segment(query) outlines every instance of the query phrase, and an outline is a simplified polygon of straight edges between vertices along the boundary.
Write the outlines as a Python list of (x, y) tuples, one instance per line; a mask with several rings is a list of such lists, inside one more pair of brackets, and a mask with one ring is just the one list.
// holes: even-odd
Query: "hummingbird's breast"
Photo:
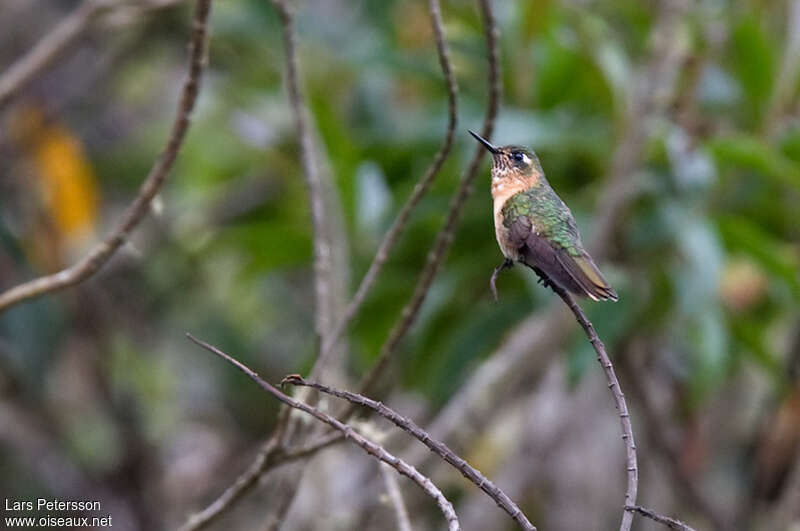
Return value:
[(502, 176), (493, 176), (492, 180), (491, 189), (493, 200), (494, 222), (497, 242), (502, 252), (505, 257), (516, 261), (520, 259), (519, 250), (510, 244), (510, 236), (508, 228), (505, 227), (502, 209), (508, 199), (527, 188), (525, 183), (513, 179), (505, 178)]

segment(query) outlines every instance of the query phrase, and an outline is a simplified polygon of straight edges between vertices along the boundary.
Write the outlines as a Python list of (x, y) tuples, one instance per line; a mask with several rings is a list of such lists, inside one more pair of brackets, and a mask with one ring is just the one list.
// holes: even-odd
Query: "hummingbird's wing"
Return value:
[(527, 216), (519, 216), (511, 220), (508, 226), (511, 243), (518, 250), (524, 264), (542, 271), (550, 279), (569, 291), (596, 300), (618, 300), (617, 294), (605, 279), (589, 255), (582, 246), (574, 220), (569, 214), (568, 219), (562, 220), (565, 224), (561, 229), (567, 232), (568, 239), (555, 237), (538, 233)]

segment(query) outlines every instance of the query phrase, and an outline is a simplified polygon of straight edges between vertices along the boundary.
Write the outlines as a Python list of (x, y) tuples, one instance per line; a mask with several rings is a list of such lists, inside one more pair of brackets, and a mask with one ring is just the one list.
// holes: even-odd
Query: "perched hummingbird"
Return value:
[(471, 134), (492, 154), (491, 186), (494, 208), (494, 219), (497, 242), (506, 260), (495, 269), (490, 282), (493, 294), (497, 298), (495, 284), (497, 273), (519, 262), (533, 269), (546, 284), (553, 284), (575, 294), (597, 300), (617, 300), (618, 296), (605, 279), (583, 246), (575, 221), (570, 210), (549, 185), (536, 154), (532, 151), (520, 146), (496, 147), (470, 129)]

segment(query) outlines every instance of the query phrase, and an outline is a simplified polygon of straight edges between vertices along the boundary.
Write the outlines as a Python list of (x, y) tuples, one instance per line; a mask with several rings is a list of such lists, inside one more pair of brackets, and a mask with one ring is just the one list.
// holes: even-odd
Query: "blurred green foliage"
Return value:
[[(695, 86), (689, 86), (692, 124), (660, 123), (644, 166), (636, 176), (646, 187), (626, 227), (612, 276), (625, 296), (613, 311), (621, 327), (647, 325), (635, 314), (644, 311), (658, 328), (683, 330), (670, 340), (687, 353), (685, 375), (699, 391), (710, 392), (721, 381), (736, 351), (769, 353), (761, 335), (737, 331), (759, 321), (758, 330), (788, 318), (800, 294), (795, 207), (800, 185), (800, 137), (789, 115), (774, 116), (776, 133), (765, 135), (782, 49), (781, 9), (696, 7), (687, 26), (696, 60), (702, 63)], [(282, 86), (283, 59), (279, 24), (268, 2), (221, 2), (214, 8), (210, 68), (189, 139), (164, 193), (166, 233), (141, 264), (139, 276), (118, 280), (136, 285), (146, 315), (157, 309), (151, 338), (175, 338), (184, 330), (207, 329), (211, 339), (238, 338), (243, 351), (285, 349), (278, 362), (286, 369), (306, 366), (313, 355), (307, 276), (311, 254), (309, 213), (296, 144)], [(329, 167), (338, 187), (347, 226), (354, 284), (363, 274), (383, 233), (440, 144), (446, 119), (445, 96), (424, 4), (383, 1), (367, 9), (341, 11), (337, 3), (314, 12), (301, 10), (299, 25), (302, 74)], [(592, 217), (620, 132), (636, 65), (647, 57), (654, 14), (637, 2), (602, 2), (591, 12), (568, 3), (548, 2), (498, 4), (502, 38), (505, 102), (494, 140), (534, 146), (552, 183), (574, 211), (588, 241), (592, 236)], [(548, 297), (521, 270), (502, 278), (502, 304), (491, 304), (485, 280), (499, 256), (493, 237), (486, 179), (479, 179), (454, 246), (406, 347), (405, 383), (444, 399), (477, 361), (490, 353), (514, 324)], [(445, 4), (447, 32), (458, 77), (461, 105), (458, 148), (419, 209), (351, 334), (353, 371), (358, 372), (373, 358), (407, 295), (440, 222), (471, 143), (461, 131), (478, 123), (485, 96), (485, 63), (479, 18), (472, 4)], [(107, 198), (130, 197), (162, 143), (170, 118), (169, 107), (182, 54), (155, 41), (137, 51), (109, 79), (108, 99), (90, 103), (133, 115), (118, 142), (90, 151)], [(765, 287), (744, 308), (732, 310), (721, 287), (733, 264), (751, 262)], [(18, 344), (23, 328), (9, 325), (34, 308), (51, 313), (64, 304), (59, 298), (10, 312), (2, 320), (12, 343)], [(252, 180), (267, 181), (266, 192), (238, 210), (225, 199)], [(182, 18), (176, 13), (156, 25), (155, 39), (176, 43)], [(219, 204), (235, 212), (230, 218), (209, 219)], [(689, 144), (670, 153), (670, 138)], [(727, 33), (710, 41), (714, 24)], [(86, 119), (68, 109), (67, 120)], [(131, 349), (148, 346), (129, 339)], [(699, 135), (685, 127), (703, 127)]]

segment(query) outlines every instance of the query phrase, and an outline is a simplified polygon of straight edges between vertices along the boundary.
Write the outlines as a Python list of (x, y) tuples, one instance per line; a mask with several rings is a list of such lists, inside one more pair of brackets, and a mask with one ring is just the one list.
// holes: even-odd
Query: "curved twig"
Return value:
[(252, 379), (263, 389), (287, 406), (303, 411), (342, 433), (346, 439), (350, 440), (372, 456), (394, 468), (401, 474), (406, 476), (413, 481), (431, 497), (435, 500), (447, 521), (450, 531), (459, 531), (460, 527), (454, 508), (432, 481), (401, 459), (388, 452), (381, 446), (367, 439), (355, 431), (352, 427), (317, 409), (284, 394), (276, 388), (262, 379), (259, 375), (237, 360), (213, 346), (188, 334), (188, 338), (195, 343), (233, 365)]
[(573, 313), (577, 321), (584, 330), (592, 346), (597, 354), (598, 361), (604, 370), (620, 419), (622, 434), (626, 449), (627, 483), (622, 521), (620, 527), (620, 531), (629, 531), (633, 521), (633, 512), (626, 507), (635, 506), (638, 486), (638, 470), (636, 449), (630, 416), (625, 399), (614, 370), (613, 365), (606, 351), (605, 346), (597, 334), (591, 322), (569, 293), (555, 283), (547, 282), (553, 290), (560, 297)]
[(399, 485), (397, 481), (397, 477), (390, 466), (382, 463), (380, 466), (380, 471), (386, 487), (387, 493), (395, 511), (398, 531), (413, 531), (410, 521), (408, 510), (402, 496)]
[[(391, 331), (381, 350), (378, 360), (364, 377), (359, 388), (361, 394), (368, 394), (385, 370), (404, 337), (414, 323), (434, 279), (452, 243), (463, 206), (471, 194), (473, 182), (486, 151), (482, 146), (478, 145), (458, 188), (451, 202), (445, 222), (428, 254), (428, 259), (419, 277), (412, 296), (401, 312), (400, 318)], [(494, 123), (500, 104), (501, 92), (500, 64), (498, 43), (499, 33), (490, 0), (478, 0), (483, 15), (489, 66), (489, 95), (487, 109), (482, 129), (482, 137), (490, 138), (494, 129)]]
[(443, 24), (439, 0), (429, 0), (429, 9), (438, 55), (448, 94), (448, 121), (444, 143), (423, 176), (415, 186), (410, 196), (384, 237), (368, 269), (354, 295), (327, 341), (323, 345), (318, 359), (311, 373), (313, 378), (318, 376), (341, 336), (361, 308), (368, 293), (377, 279), (390, 253), (406, 226), (412, 212), (427, 192), (450, 153), (452, 147), (457, 119), (457, 95), (458, 89), (449, 56)]
[(85, 257), (70, 267), (59, 272), (23, 283), (0, 294), (0, 312), (26, 300), (51, 293), (78, 284), (91, 276), (100, 269), (123, 244), (132, 230), (136, 227), (148, 211), (151, 201), (157, 193), (168, 175), (186, 136), (190, 123), (190, 116), (196, 102), (205, 61), (208, 38), (208, 20), (210, 12), (211, 0), (197, 0), (190, 42), (189, 69), (183, 85), (177, 113), (166, 146), (142, 184), (136, 197), (125, 212), (117, 228), (102, 241), (96, 244)]
[(506, 512), (524, 529), (528, 531), (537, 531), (521, 510), (503, 491), (476, 469), (450, 449), (447, 445), (431, 437), (429, 433), (408, 418), (404, 417), (382, 403), (358, 394), (332, 388), (320, 383), (305, 380), (299, 375), (289, 375), (283, 379), (281, 383), (310, 387), (324, 393), (344, 399), (355, 405), (367, 407), (393, 423), (423, 443), (433, 452), (455, 468), (465, 477), (486, 493), (500, 508)]
[(17, 60), (5, 71), (0, 79), (0, 109), (6, 104), (35, 77), (67, 50), (83, 35), (95, 18), (111, 7), (112, 3), (107, 0), (85, 0), (40, 40), (23, 56)]

